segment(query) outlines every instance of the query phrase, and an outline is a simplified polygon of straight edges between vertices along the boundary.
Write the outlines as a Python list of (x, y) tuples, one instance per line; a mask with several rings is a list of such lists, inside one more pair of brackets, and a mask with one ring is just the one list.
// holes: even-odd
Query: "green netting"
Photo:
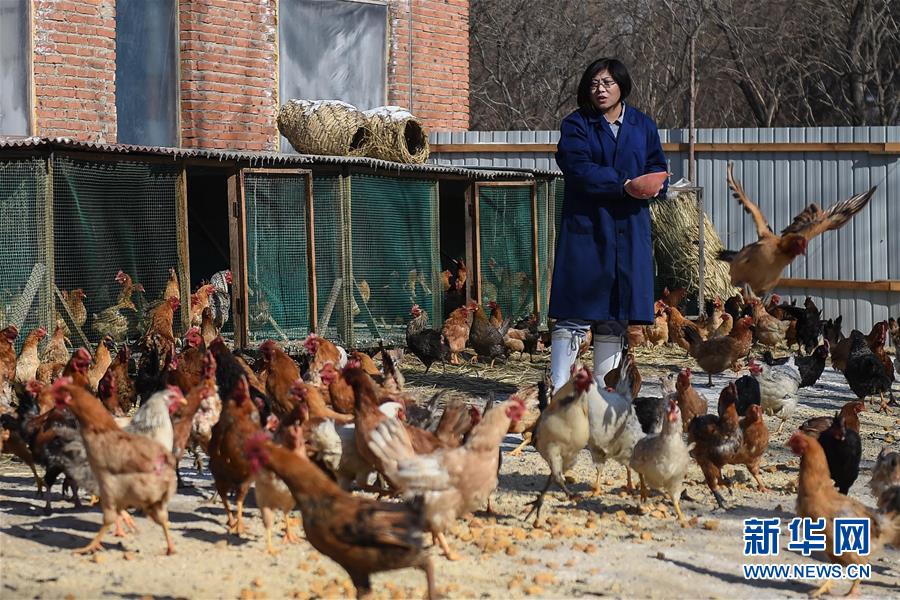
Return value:
[(251, 343), (259, 343), (270, 338), (285, 341), (304, 338), (310, 330), (309, 303), (309, 277), (307, 247), (307, 176), (296, 174), (251, 173), (244, 176), (244, 187), (246, 214), (248, 281), (248, 336)]
[(533, 217), (530, 186), (481, 186), (479, 190), (481, 297), (484, 304), (491, 300), (497, 301), (504, 315), (515, 321), (531, 314), (534, 310), (534, 291), (535, 281)]
[(436, 316), (441, 314), (441, 300), (439, 276), (439, 225), (436, 181), (430, 180), (395, 178), (366, 175), (353, 175), (351, 180), (352, 246), (352, 270), (354, 282), (351, 309), (353, 316), (353, 344), (363, 347), (380, 338), (390, 344), (403, 342), (412, 304), (418, 304), (427, 310), (433, 324)]
[[(128, 161), (98, 161), (56, 156), (53, 160), (54, 273), (56, 286), (61, 290), (82, 289), (86, 295), (87, 319), (82, 330), (93, 344), (105, 332), (120, 341), (126, 337), (132, 339), (143, 333), (150, 310), (161, 297), (171, 268), (178, 269), (176, 210), (176, 185), (182, 168), (177, 164)], [(145, 292), (135, 291), (131, 298), (134, 307), (118, 304), (121, 286), (115, 279), (119, 269), (144, 286)], [(76, 346), (84, 343), (77, 331), (71, 331), (71, 322), (61, 311), (60, 300), (55, 298), (58, 313), (70, 327), (70, 337)], [(179, 272), (179, 279), (185, 286), (187, 278)], [(176, 317), (176, 333), (181, 329)]]
[(551, 254), (550, 193), (552, 185), (552, 180), (537, 181), (537, 197), (538, 249), (538, 276), (540, 321), (539, 326), (543, 328), (547, 323), (547, 310), (549, 299), (549, 292), (551, 273), (551, 265), (550, 260)]
[[(553, 205), (552, 209), (554, 218), (554, 240), (558, 240), (561, 223), (563, 205), (564, 201), (565, 183), (563, 178), (558, 178), (553, 180), (551, 185), (552, 189), (551, 198)], [(553, 252), (555, 253), (555, 242)]]
[(0, 271), (0, 328), (13, 324), (19, 328), (20, 334), (16, 345), (19, 350), (28, 332), (40, 326), (49, 327), (51, 319), (50, 291), (47, 265), (48, 255), (46, 213), (46, 161), (41, 158), (25, 158), (0, 160), (0, 264), (4, 265)]
[(342, 289), (343, 285), (343, 275), (341, 258), (343, 246), (341, 204), (341, 176), (321, 176), (317, 174), (313, 177), (314, 219), (317, 289), (318, 293), (318, 333), (329, 339), (342, 344), (346, 343), (344, 332), (346, 331)]

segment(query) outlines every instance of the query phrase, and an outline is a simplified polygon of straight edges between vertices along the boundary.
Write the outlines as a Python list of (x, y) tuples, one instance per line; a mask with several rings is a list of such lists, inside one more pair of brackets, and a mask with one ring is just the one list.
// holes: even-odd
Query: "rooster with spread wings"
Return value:
[(733, 177), (733, 164), (729, 163), (727, 173), (728, 185), (746, 212), (751, 215), (757, 228), (758, 240), (745, 246), (740, 251), (722, 250), (717, 258), (729, 263), (732, 284), (739, 286), (749, 286), (756, 295), (764, 296), (775, 288), (785, 267), (798, 256), (806, 253), (808, 241), (826, 231), (838, 229), (847, 223), (857, 213), (864, 208), (875, 192), (876, 187), (834, 205), (827, 210), (823, 210), (815, 203), (809, 205), (793, 219), (792, 223), (778, 235), (773, 232), (758, 206), (747, 197), (741, 186)]

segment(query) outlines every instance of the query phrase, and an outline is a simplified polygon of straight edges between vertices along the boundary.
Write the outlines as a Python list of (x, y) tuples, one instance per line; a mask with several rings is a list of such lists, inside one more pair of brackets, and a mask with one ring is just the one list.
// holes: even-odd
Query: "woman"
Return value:
[[(557, 320), (552, 334), (551, 377), (554, 391), (568, 381), (579, 345), (590, 328), (594, 330), (594, 376), (599, 383), (620, 358), (627, 325), (653, 322), (653, 280), (650, 219), (648, 200), (664, 190), (665, 175), (633, 180), (648, 173), (666, 173), (667, 165), (655, 123), (647, 116), (624, 102), (633, 87), (625, 65), (616, 59), (604, 58), (591, 63), (582, 75), (577, 94), (579, 108), (562, 121), (556, 161), (565, 176), (565, 195), (549, 304), (549, 316)], [(660, 179), (647, 190), (647, 179)]]

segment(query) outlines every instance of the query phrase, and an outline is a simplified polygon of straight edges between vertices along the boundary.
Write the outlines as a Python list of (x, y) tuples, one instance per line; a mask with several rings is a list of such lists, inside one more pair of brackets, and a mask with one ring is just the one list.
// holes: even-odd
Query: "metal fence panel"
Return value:
[[(177, 237), (176, 190), (182, 167), (174, 163), (90, 160), (55, 154), (52, 161), (53, 177), (53, 209), (54, 269), (55, 284), (61, 290), (83, 289), (88, 317), (82, 328), (92, 345), (104, 334), (110, 334), (118, 341), (135, 338), (144, 332), (155, 303), (161, 299), (171, 268), (178, 269), (180, 264)], [(121, 297), (124, 286), (115, 279), (119, 270), (131, 277), (135, 286), (129, 302)], [(189, 285), (185, 273), (177, 272), (182, 286)], [(77, 335), (71, 338), (76, 345), (82, 344)]]
[[(775, 231), (787, 226), (792, 217), (813, 201), (825, 207), (877, 184), (878, 188), (868, 207), (841, 231), (829, 232), (810, 243), (807, 255), (799, 257), (783, 274), (789, 278), (864, 281), (900, 278), (900, 202), (895, 201), (900, 193), (900, 154), (853, 151), (734, 151), (702, 151), (697, 154), (697, 185), (704, 188), (705, 208), (725, 246), (734, 249), (757, 239), (753, 224), (727, 190), (725, 172), (728, 161), (735, 162), (735, 173), (750, 197), (760, 205)], [(699, 129), (696, 138), (697, 143), (900, 143), (900, 127), (860, 127)], [(900, 314), (900, 293), (855, 291), (851, 294), (819, 289), (809, 291), (826, 306), (826, 315), (844, 314), (844, 322), (866, 331), (885, 314)], [(553, 152), (521, 154), (522, 153), (434, 153), (431, 162), (461, 166), (503, 167), (526, 163), (540, 169), (557, 170)], [(498, 142), (556, 144), (559, 131), (525, 132), (496, 132), (432, 133), (432, 144)], [(687, 152), (667, 152), (674, 181), (688, 174)], [(660, 130), (663, 143), (688, 143), (687, 129)], [(805, 296), (805, 290), (784, 289), (779, 293)]]

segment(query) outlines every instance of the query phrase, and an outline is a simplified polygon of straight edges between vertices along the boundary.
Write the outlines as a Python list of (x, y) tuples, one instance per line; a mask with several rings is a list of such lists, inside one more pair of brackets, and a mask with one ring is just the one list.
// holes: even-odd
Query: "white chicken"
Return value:
[(177, 386), (170, 386), (165, 389), (154, 393), (138, 410), (124, 427), (125, 431), (151, 438), (159, 443), (170, 451), (173, 450), (174, 434), (171, 417), (180, 405), (186, 404), (185, 398)]
[[(338, 484), (349, 492), (355, 484), (359, 489), (364, 489), (368, 484), (369, 476), (373, 470), (371, 465), (359, 455), (355, 440), (356, 435), (354, 423), (336, 425), (332, 419), (325, 419), (310, 428), (307, 434), (307, 439), (314, 452), (313, 457), (321, 461), (335, 477)], [(390, 418), (398, 418), (404, 406), (396, 402), (386, 402), (378, 406), (379, 410)]]
[(543, 499), (553, 482), (557, 483), (570, 500), (576, 496), (568, 488), (563, 474), (575, 465), (578, 455), (588, 442), (588, 415), (587, 396), (592, 390), (596, 392), (596, 383), (590, 370), (577, 362), (572, 369), (572, 376), (568, 382), (555, 392), (549, 404), (541, 409), (541, 413), (532, 437), (537, 451), (550, 467), (550, 474), (544, 487), (537, 498), (531, 503), (532, 507), (525, 519), (534, 514), (536, 522), (539, 518)]
[(667, 398), (667, 411), (661, 432), (648, 435), (635, 444), (629, 466), (639, 473), (641, 488), (641, 503), (647, 499), (647, 486), (667, 492), (672, 500), (678, 520), (685, 525), (685, 520), (680, 507), (680, 498), (684, 485), (684, 479), (691, 461), (689, 450), (682, 437), (682, 424), (681, 413), (673, 395)]
[(749, 366), (752, 376), (759, 382), (761, 407), (766, 414), (777, 416), (781, 421), (775, 433), (780, 433), (786, 421), (797, 410), (798, 400), (797, 394), (802, 378), (792, 355), (786, 364), (771, 367), (751, 359)]
[(625, 355), (620, 366), (620, 377), (614, 392), (593, 387), (587, 396), (589, 427), (588, 447), (597, 470), (597, 480), (595, 484), (595, 491), (599, 491), (600, 474), (605, 461), (612, 459), (626, 467), (627, 489), (633, 490), (629, 465), (635, 444), (645, 436), (634, 408), (633, 402), (631, 374), (634, 359), (632, 355)]

